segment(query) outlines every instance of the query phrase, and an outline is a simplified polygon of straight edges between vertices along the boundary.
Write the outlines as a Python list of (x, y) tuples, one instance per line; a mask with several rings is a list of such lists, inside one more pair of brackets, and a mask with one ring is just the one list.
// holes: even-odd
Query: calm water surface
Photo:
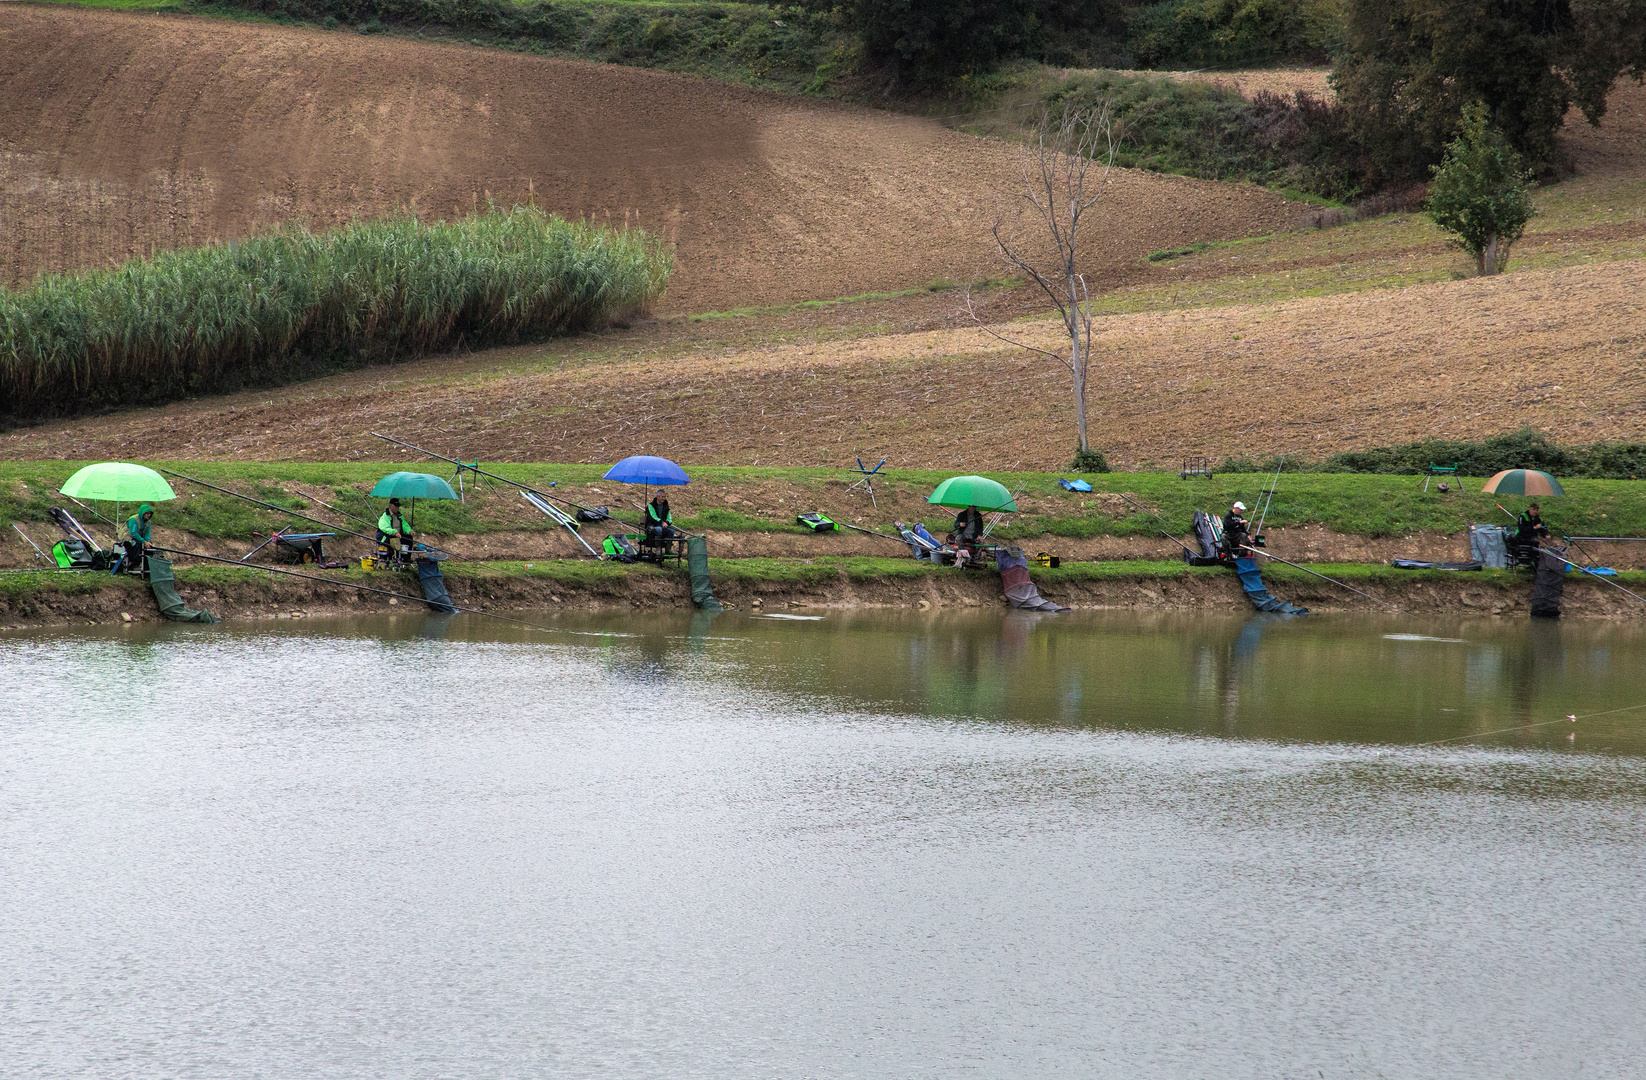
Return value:
[(834, 615), (818, 621), (649, 614), (559, 619), (548, 634), (459, 616), (0, 636), (0, 1075), (39, 1077), (1639, 1077), (1646, 1046), (1646, 632), (1628, 623), (969, 615)]

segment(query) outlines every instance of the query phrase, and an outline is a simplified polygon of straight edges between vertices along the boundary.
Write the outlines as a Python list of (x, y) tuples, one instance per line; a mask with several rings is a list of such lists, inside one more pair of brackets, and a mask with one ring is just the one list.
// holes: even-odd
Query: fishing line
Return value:
[[(333, 530), (368, 541), (375, 546), (377, 542), (376, 537), (353, 531), (343, 526), (330, 523), (266, 501), (259, 499), (163, 468), (159, 471), (197, 485), (242, 499), (257, 505)], [(461, 561), (474, 561), (447, 550), (423, 544), (424, 549), (457, 558)]]
[(1494, 735), (1569, 723), (1575, 724), (1578, 720), (1630, 711), (1646, 709), (1646, 703), (1579, 715), (1569, 714), (1561, 719), (1524, 725), (1421, 743), (1416, 745), (1425, 746), (1439, 745)]
[(1242, 545), (1243, 549), (1264, 556), (1320, 578), (1363, 597), (1388, 607), (1392, 610), (1403, 613), (1401, 609), (1396, 606), (1330, 577), (1284, 559), (1262, 550), (1246, 545)]

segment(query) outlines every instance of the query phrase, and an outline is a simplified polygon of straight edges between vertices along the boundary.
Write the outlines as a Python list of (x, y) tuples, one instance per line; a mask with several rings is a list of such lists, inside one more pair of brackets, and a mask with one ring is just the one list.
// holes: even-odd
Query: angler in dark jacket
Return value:
[(646, 514), (647, 535), (656, 537), (671, 538), (679, 534), (672, 524), (672, 512), (668, 501), (660, 491), (647, 505)]
[(976, 506), (970, 506), (957, 515), (954, 525), (955, 542), (963, 546), (973, 544), (981, 538), (984, 527), (983, 517)]
[(1247, 508), (1243, 503), (1236, 501), (1223, 520), (1223, 536), (1225, 550), (1234, 558), (1244, 557), (1245, 553), (1242, 549), (1248, 545), (1249, 523), (1243, 515)]
[(1534, 502), (1517, 520), (1517, 529), (1514, 539), (1515, 543), (1528, 546), (1535, 546), (1541, 541), (1549, 538), (1550, 531), (1540, 517), (1540, 506)]

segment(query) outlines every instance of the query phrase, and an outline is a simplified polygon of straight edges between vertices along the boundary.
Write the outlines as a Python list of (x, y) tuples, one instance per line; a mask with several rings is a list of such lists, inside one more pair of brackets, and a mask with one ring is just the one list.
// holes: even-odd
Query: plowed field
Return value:
[[(0, 277), (20, 281), (41, 270), (102, 264), (150, 249), (236, 236), (286, 219), (326, 224), (408, 208), (436, 216), (529, 199), (560, 214), (640, 223), (677, 243), (679, 270), (664, 309), (702, 311), (910, 288), (941, 277), (966, 278), (993, 270), (988, 228), (1012, 188), (1017, 156), (1008, 145), (947, 130), (930, 121), (768, 94), (691, 77), (468, 47), (219, 20), (0, 4)], [(1132, 264), (1152, 250), (1275, 231), (1294, 219), (1297, 207), (1266, 191), (1142, 173), (1121, 173), (1114, 180), (1115, 212), (1104, 215), (1094, 269)]]

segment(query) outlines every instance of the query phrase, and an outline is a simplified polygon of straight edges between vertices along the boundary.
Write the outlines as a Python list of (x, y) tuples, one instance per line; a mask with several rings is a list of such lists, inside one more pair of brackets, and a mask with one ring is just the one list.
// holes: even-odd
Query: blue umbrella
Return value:
[(604, 474), (603, 479), (620, 482), (662, 486), (684, 485), (690, 482), (689, 477), (677, 464), (665, 458), (650, 456), (631, 456), (620, 461)]

